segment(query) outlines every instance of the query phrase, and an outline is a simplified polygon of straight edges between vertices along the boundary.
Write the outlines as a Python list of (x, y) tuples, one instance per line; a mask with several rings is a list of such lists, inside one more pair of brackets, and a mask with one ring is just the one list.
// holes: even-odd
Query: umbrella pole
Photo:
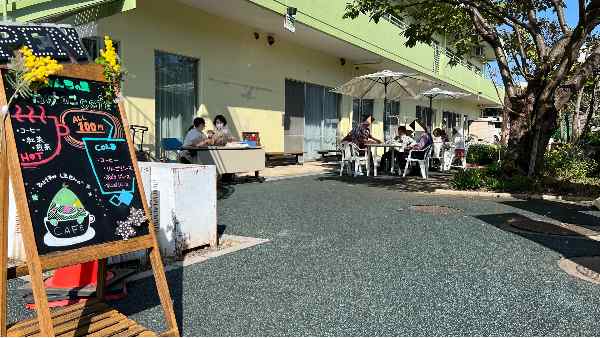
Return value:
[[(430, 103), (429, 108), (430, 106), (430, 113), (433, 120), (434, 113), (433, 115), (432, 102), (433, 98), (431, 95), (429, 98)], [(429, 128), (427, 129), (432, 129), (433, 127), (433, 123), (429, 123), (431, 124), (431, 127), (427, 126), (425, 126)], [(433, 121), (429, 121), (427, 122), (431, 122)], [(431, 132), (431, 130), (428, 131)]]
[(386, 124), (388, 128), (388, 133), (389, 131), (389, 123), (386, 123), (386, 119), (387, 103), (387, 88), (388, 84), (387, 80), (385, 80), (384, 85), (384, 106), (383, 115), (384, 133), (384, 142), (385, 140), (385, 130)]

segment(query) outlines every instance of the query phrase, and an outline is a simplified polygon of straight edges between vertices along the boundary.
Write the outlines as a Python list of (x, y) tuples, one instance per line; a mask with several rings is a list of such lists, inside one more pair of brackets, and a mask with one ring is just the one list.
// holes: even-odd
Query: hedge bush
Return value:
[(598, 163), (593, 159), (587, 156), (581, 146), (570, 144), (565, 144), (556, 147), (545, 153), (544, 174), (547, 176), (553, 177), (564, 180), (579, 180), (591, 177), (598, 167)]
[(483, 165), (487, 165), (496, 162), (498, 158), (499, 145), (479, 144), (474, 144), (469, 147), (467, 154), (467, 162), (471, 164)]
[(600, 146), (600, 131), (596, 131), (594, 132), (589, 132), (582, 141), (587, 144), (593, 146)]
[[(521, 175), (516, 171), (507, 170), (508, 167), (500, 168), (498, 164), (494, 163), (484, 168), (476, 168), (455, 172), (449, 183), (454, 189), (463, 190), (482, 190), (518, 192), (562, 191), (575, 194), (592, 191), (600, 191), (600, 179), (594, 177), (600, 168), (598, 162), (586, 155), (582, 147), (570, 144), (564, 144), (545, 152), (543, 177), (533, 178)], [(498, 148), (495, 146), (477, 145), (472, 156), (480, 161), (489, 161), (492, 153), (490, 149), (494, 146), (496, 157)]]
[(450, 181), (450, 185), (455, 189), (460, 190), (477, 190), (481, 189), (493, 191), (524, 192), (536, 191), (541, 188), (538, 181), (529, 177), (520, 175), (514, 175), (510, 177), (504, 176), (498, 165), (494, 164), (484, 168), (478, 168), (462, 170), (455, 173)]

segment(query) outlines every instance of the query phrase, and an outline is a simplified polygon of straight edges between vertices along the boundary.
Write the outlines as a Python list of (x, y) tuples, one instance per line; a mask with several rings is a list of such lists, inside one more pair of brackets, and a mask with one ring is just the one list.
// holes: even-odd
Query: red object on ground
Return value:
[[(93, 261), (57, 269), (52, 276), (45, 281), (45, 286), (48, 288), (63, 288), (67, 289), (76, 288), (80, 288), (88, 286), (93, 286), (97, 285), (98, 261)], [(114, 274), (108, 270), (106, 276), (106, 282), (113, 278)]]
[[(45, 280), (44, 284), (46, 288), (70, 290), (74, 290), (93, 287), (97, 286), (98, 261), (92, 261), (84, 263), (57, 269), (51, 277)], [(84, 301), (89, 297), (72, 297), (74, 298), (47, 302), (50, 307), (58, 307), (70, 305)], [(112, 294), (108, 293), (104, 296), (108, 300), (115, 300), (123, 298), (127, 295), (124, 283), (122, 292)], [(112, 271), (107, 271), (106, 276), (106, 284), (116, 276)], [(35, 309), (35, 304), (26, 304), (27, 309)]]

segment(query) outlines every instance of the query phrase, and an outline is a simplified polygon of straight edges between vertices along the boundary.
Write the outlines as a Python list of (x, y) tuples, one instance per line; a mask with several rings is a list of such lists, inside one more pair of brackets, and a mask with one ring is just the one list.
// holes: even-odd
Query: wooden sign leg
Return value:
[(155, 243), (154, 247), (150, 249), (150, 259), (157, 289), (158, 294), (160, 299), (167, 324), (169, 329), (164, 335), (171, 336), (180, 336), (179, 331), (174, 313), (173, 305), (165, 275), (163, 264), (158, 250), (158, 246), (154, 238)]
[[(9, 206), (8, 165), (7, 149), (6, 144), (3, 125), (2, 124), (0, 132), (0, 219), (0, 336), (7, 337), (7, 292), (8, 236), (8, 210)], [(4, 120), (0, 122), (4, 125)]]
[(97, 282), (96, 291), (96, 297), (101, 300), (103, 300), (105, 296), (106, 273), (107, 259), (100, 259), (98, 262)]

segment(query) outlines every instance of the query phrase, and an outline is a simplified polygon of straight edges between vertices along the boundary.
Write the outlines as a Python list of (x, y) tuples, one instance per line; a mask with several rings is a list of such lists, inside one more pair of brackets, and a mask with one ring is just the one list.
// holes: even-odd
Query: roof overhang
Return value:
[(9, 19), (20, 22), (55, 22), (59, 21), (63, 18), (79, 13), (89, 11), (90, 21), (136, 8), (137, 0), (62, 0), (58, 1), (54, 0), (28, 0), (14, 1), (8, 1), (6, 8), (0, 8), (3, 13), (6, 9), (6, 13)]

